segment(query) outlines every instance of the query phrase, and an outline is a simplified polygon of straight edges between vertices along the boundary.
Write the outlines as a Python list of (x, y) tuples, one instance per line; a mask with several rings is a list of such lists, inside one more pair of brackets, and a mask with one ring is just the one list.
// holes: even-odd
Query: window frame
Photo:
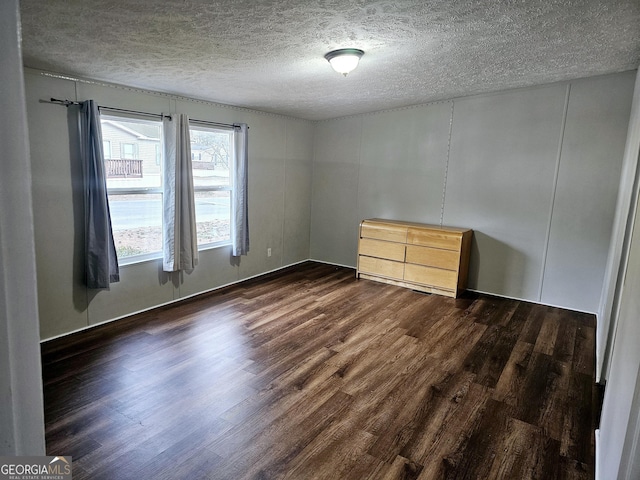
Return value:
[[(229, 238), (226, 240), (221, 240), (216, 242), (198, 243), (198, 251), (202, 251), (232, 245), (232, 230), (231, 226), (233, 211), (233, 200), (234, 186), (233, 182), (235, 165), (236, 160), (234, 151), (235, 131), (233, 127), (224, 128), (226, 127), (208, 125), (207, 122), (201, 122), (190, 120), (189, 127), (190, 138), (192, 138), (191, 131), (196, 130), (207, 132), (222, 132), (230, 134), (229, 149), (229, 185), (196, 186), (194, 181), (194, 204), (195, 202), (195, 195), (199, 192), (212, 192), (229, 191)], [(193, 161), (194, 156), (193, 152), (191, 156)], [(196, 213), (196, 225), (198, 221)]]
[[(163, 129), (161, 120), (151, 120), (146, 116), (139, 116), (127, 114), (116, 114), (108, 113), (106, 114), (101, 114), (101, 128), (103, 121), (112, 122), (136, 122), (157, 124), (160, 136), (159, 143), (160, 162), (158, 165), (160, 168), (160, 185), (156, 187), (135, 187), (131, 188), (117, 187), (108, 188), (108, 178), (107, 181), (107, 196), (134, 195), (159, 195), (162, 203), (164, 198), (163, 173), (164, 166), (163, 137)], [(162, 248), (157, 251), (127, 256), (125, 257), (118, 256), (118, 266), (124, 266), (163, 258), (163, 253)], [(134, 145), (134, 156), (133, 160), (139, 160), (139, 146), (135, 143), (120, 142), (121, 159), (127, 159), (124, 155), (123, 145), (127, 144)], [(161, 215), (161, 233), (164, 228), (164, 223)], [(105, 141), (112, 142), (103, 138), (103, 142)]]
[[(120, 145), (120, 158), (123, 159), (131, 160), (135, 160), (139, 159), (139, 150), (138, 145), (137, 143), (121, 142)], [(126, 148), (124, 148), (129, 146), (133, 147), (132, 148), (131, 157), (127, 157)]]
[[(236, 133), (233, 127), (212, 126), (205, 122), (189, 121), (190, 136), (193, 130), (207, 132), (222, 132), (229, 135), (228, 163), (229, 171), (229, 185), (194, 185), (194, 205), (198, 192), (229, 192), (229, 237), (224, 240), (197, 244), (198, 252), (232, 245), (232, 228), (233, 208), (235, 156), (235, 137)], [(162, 120), (152, 120), (145, 116), (139, 116), (130, 114), (112, 113), (101, 114), (101, 121), (122, 122), (130, 121), (158, 125), (160, 129), (160, 141), (156, 148), (156, 165), (159, 157), (160, 175), (160, 185), (156, 187), (134, 187), (130, 188), (120, 187), (107, 187), (107, 197), (126, 195), (159, 195), (162, 202), (164, 197), (163, 173), (165, 166)], [(133, 255), (118, 258), (118, 265), (123, 266), (161, 259), (163, 258), (163, 250)], [(134, 159), (140, 159), (140, 147), (135, 143), (130, 143), (134, 148)], [(126, 159), (123, 146), (128, 142), (120, 142), (121, 158)], [(165, 227), (161, 217), (161, 232)], [(113, 150), (113, 142), (107, 140), (110, 144), (110, 149)], [(198, 220), (196, 214), (196, 225)]]
[[(103, 155), (105, 160), (108, 159), (112, 159), (112, 149), (111, 140), (103, 140)], [(108, 147), (108, 153), (105, 149), (105, 147)]]

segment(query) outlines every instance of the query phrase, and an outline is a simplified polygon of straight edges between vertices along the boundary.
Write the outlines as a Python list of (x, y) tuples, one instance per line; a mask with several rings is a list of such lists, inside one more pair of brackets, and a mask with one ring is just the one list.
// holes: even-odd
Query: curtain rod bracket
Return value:
[(72, 105), (79, 105), (82, 103), (80, 102), (72, 101), (67, 99), (61, 100), (62, 99), (57, 99), (52, 97), (50, 100), (42, 100), (42, 99), (38, 102), (42, 103), (46, 103), (62, 105), (63, 106), (68, 107)]

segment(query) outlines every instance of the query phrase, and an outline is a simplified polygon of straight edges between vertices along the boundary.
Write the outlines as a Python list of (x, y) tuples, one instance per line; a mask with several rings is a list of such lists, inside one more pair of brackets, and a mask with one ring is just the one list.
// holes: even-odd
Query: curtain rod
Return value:
[[(160, 119), (165, 118), (171, 118), (171, 115), (161, 114), (156, 114), (139, 111), (98, 105), (98, 108), (110, 111), (133, 114), (143, 116), (159, 117)], [(239, 126), (239, 124), (229, 124), (225, 123), (194, 119), (190, 119), (191, 122), (207, 126), (213, 126), (229, 128), (235, 128)], [(80, 105), (83, 103), (66, 99), (63, 100), (54, 98), (50, 98), (50, 100), (40, 100), (40, 102), (62, 105), (66, 107), (74, 105)]]

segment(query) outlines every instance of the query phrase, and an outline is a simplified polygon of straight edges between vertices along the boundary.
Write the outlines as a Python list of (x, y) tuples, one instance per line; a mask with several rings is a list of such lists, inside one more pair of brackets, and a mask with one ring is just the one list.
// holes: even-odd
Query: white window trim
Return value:
[[(153, 261), (162, 260), (163, 256), (163, 251), (158, 251), (123, 257), (119, 257), (118, 262), (119, 266), (126, 266)], [(107, 189), (107, 194), (111, 196), (128, 195), (163, 194), (163, 187), (156, 187), (120, 188), (116, 187)], [(229, 185), (200, 186), (194, 187), (194, 192), (214, 192), (219, 191), (229, 192), (230, 202), (233, 196), (232, 176), (230, 176), (230, 181)], [(227, 247), (232, 245), (231, 234), (228, 239), (219, 241), (198, 244), (198, 251), (210, 250), (223, 247)], [(123, 116), (109, 113), (104, 115), (103, 122), (140, 120), (144, 122), (149, 122), (148, 118), (143, 118), (128, 116)], [(234, 132), (232, 128), (228, 129), (221, 127), (213, 127), (197, 123), (190, 123), (190, 129), (203, 131), (220, 132), (231, 131), (232, 135)], [(124, 145), (134, 145), (134, 155), (133, 159), (139, 159), (139, 147), (134, 143), (130, 143), (124, 142), (120, 144), (120, 158), (129, 158), (124, 156)], [(235, 159), (233, 153), (233, 136), (230, 147), (230, 170), (232, 170)], [(105, 140), (110, 144), (111, 156), (113, 156), (113, 146), (111, 140)], [(231, 207), (230, 205), (229, 219), (231, 222)], [(159, 146), (162, 153), (162, 139)], [(161, 164), (165, 161), (161, 156)]]
[[(229, 239), (216, 242), (211, 242), (198, 244), (198, 251), (208, 250), (232, 245), (231, 226), (231, 220), (232, 213), (231, 204), (233, 196), (233, 189), (231, 172), (233, 167), (232, 162), (235, 162), (235, 157), (231, 155), (229, 168), (230, 170), (230, 174), (229, 185), (206, 186), (208, 187), (198, 186), (194, 187), (194, 192), (229, 191), (230, 206), (229, 213), (230, 228)], [(231, 132), (232, 136), (230, 143), (230, 149), (232, 152), (233, 146), (233, 135), (235, 132), (233, 128), (215, 127), (197, 122), (190, 122), (190, 130), (196, 130), (214, 132)], [(192, 152), (192, 160), (194, 156)]]
[[(107, 196), (132, 195), (158, 194), (163, 195), (163, 189), (161, 185), (160, 187), (115, 188), (107, 188)], [(118, 256), (118, 266), (124, 266), (162, 259), (162, 250), (158, 251), (122, 257)], [(156, 121), (147, 118), (134, 116), (128, 116), (109, 113), (101, 116), (101, 123), (113, 124), (113, 122), (125, 122), (138, 121), (142, 123), (156, 123)], [(140, 152), (137, 143), (121, 142), (119, 145), (119, 158), (127, 159), (124, 154), (124, 145), (133, 145), (133, 160), (139, 160)], [(123, 128), (138, 137), (138, 140), (146, 140), (147, 138), (119, 124), (119, 128)], [(113, 145), (111, 140), (102, 140), (110, 142), (111, 153), (113, 156)], [(162, 124), (161, 121), (157, 121), (161, 133)], [(160, 136), (160, 145), (162, 145), (162, 140)]]

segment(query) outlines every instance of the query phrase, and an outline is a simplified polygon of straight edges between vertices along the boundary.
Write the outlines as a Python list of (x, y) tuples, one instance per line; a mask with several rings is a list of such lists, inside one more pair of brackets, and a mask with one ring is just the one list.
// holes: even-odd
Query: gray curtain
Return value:
[(231, 231), (233, 250), (233, 256), (247, 255), (249, 248), (248, 201), (248, 126), (245, 124), (238, 124), (233, 126), (235, 131), (234, 138), (234, 145), (235, 157), (233, 179), (232, 222)]
[(113, 237), (107, 192), (101, 131), (100, 116), (97, 104), (92, 100), (82, 102), (79, 112), (79, 125), (80, 151), (84, 177), (85, 217), (86, 271), (86, 285), (93, 289), (108, 289), (110, 284), (119, 281), (119, 271), (117, 255)]
[(189, 126), (189, 117), (184, 114), (172, 114), (163, 118), (164, 148), (163, 193), (163, 270), (168, 272), (182, 270), (192, 270), (198, 264), (198, 253), (196, 227), (194, 192), (191, 157)]

